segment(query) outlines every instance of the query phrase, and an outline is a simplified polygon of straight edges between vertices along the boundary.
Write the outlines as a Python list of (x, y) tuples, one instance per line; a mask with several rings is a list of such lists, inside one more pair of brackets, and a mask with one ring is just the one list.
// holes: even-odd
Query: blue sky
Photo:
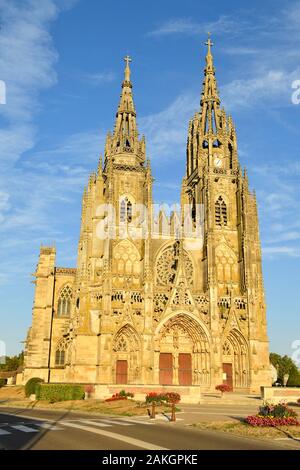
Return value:
[(300, 338), (300, 317), (298, 296), (300, 249), (299, 189), (300, 165), (299, 155), (300, 121), (300, 106), (292, 103), (292, 82), (300, 79), (300, 1), (267, 0), (251, 2), (229, 1), (154, 0), (150, 3), (145, 1), (49, 0), (0, 0), (0, 79), (6, 82), (6, 104), (0, 104), (0, 284), (1, 306), (0, 340), (6, 341), (8, 354), (19, 352), (31, 321), (33, 287), (31, 274), (35, 269), (40, 244), (56, 243), (58, 266), (75, 266), (83, 188), (90, 172), (96, 168), (106, 132), (112, 128), (124, 69), (123, 57), (128, 53), (132, 56), (132, 77), (140, 132), (146, 135), (147, 153), (150, 158), (155, 179), (154, 200), (170, 203), (178, 200), (180, 182), (185, 170), (185, 148), (188, 120), (198, 108), (202, 82), (207, 31), (211, 31), (215, 45), (213, 49), (221, 100), (236, 123), (240, 162), (248, 169), (250, 186), (256, 189), (259, 208), (265, 282), (271, 350), (292, 355), (292, 342)]

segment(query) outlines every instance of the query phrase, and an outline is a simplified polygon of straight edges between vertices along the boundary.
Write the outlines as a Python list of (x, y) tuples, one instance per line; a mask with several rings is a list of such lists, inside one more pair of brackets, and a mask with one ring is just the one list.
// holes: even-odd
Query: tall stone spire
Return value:
[(136, 115), (135, 109), (133, 101), (132, 90), (132, 84), (130, 78), (131, 73), (129, 64), (132, 60), (128, 55), (123, 59), (126, 63), (124, 74), (124, 79), (122, 83), (122, 91), (118, 108), (117, 115), (117, 119), (120, 114), (122, 118), (124, 114), (129, 114), (135, 117)]
[(213, 44), (209, 33), (208, 38), (205, 44), (207, 46), (206, 61), (204, 69), (204, 77), (200, 101), (200, 109), (190, 121), (188, 130), (187, 149), (187, 187), (193, 186), (192, 180), (189, 179), (191, 176), (196, 179), (199, 175), (200, 167), (202, 172), (204, 168), (209, 168), (216, 172), (222, 173), (226, 170), (238, 169), (237, 145), (235, 131), (231, 118), (227, 116), (225, 110), (221, 109), (212, 51)]
[(122, 89), (116, 115), (116, 119), (113, 134), (108, 133), (106, 143), (105, 154), (106, 158), (113, 154), (116, 155), (123, 155), (132, 153), (138, 155), (141, 161), (145, 161), (144, 150), (144, 138), (139, 140), (136, 118), (136, 112), (133, 99), (132, 90), (130, 63), (133, 60), (127, 55), (124, 59), (125, 62), (124, 79), (122, 83)]
[(218, 94), (217, 83), (215, 75), (215, 70), (213, 62), (213, 58), (211, 48), (213, 44), (210, 38), (210, 33), (209, 34), (208, 39), (204, 45), (207, 45), (206, 66), (204, 70), (204, 79), (202, 93), (200, 102), (202, 110), (202, 130), (205, 132), (213, 132), (218, 129), (220, 124), (219, 120), (220, 116), (220, 99)]

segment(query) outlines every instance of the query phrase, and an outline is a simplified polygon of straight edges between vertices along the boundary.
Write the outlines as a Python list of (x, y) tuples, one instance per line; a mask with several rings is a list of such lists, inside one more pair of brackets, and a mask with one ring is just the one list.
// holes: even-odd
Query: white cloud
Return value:
[[(78, 165), (77, 171), (69, 171), (67, 162), (62, 163), (58, 156), (57, 168), (51, 172), (46, 169), (38, 171), (36, 167), (27, 168), (22, 161), (23, 153), (34, 148), (38, 129), (36, 120), (40, 107), (40, 92), (56, 84), (57, 80), (55, 66), (58, 57), (49, 31), (50, 27), (62, 9), (66, 10), (74, 6), (77, 0), (22, 0), (0, 0), (1, 27), (0, 32), (0, 80), (4, 80), (6, 85), (6, 104), (0, 106), (1, 125), (0, 136), (0, 226), (2, 251), (0, 278), (8, 282), (11, 277), (30, 272), (34, 263), (32, 255), (35, 248), (34, 244), (39, 245), (38, 238), (57, 238), (59, 234), (59, 225), (52, 224), (55, 202), (59, 200), (66, 204), (70, 204), (69, 192), (81, 191), (86, 171)], [(82, 155), (84, 155), (83, 146), (88, 159), (93, 148), (91, 132), (88, 136), (72, 136), (71, 143), (65, 142), (62, 150), (64, 157), (72, 151), (76, 152), (76, 148), (81, 145)], [(42, 159), (39, 164), (45, 163)], [(61, 168), (65, 165), (65, 171)]]
[(195, 35), (206, 34), (209, 30), (215, 35), (230, 33), (238, 34), (236, 33), (247, 26), (241, 21), (239, 21), (235, 18), (228, 15), (221, 15), (216, 21), (203, 23), (198, 23), (189, 18), (175, 18), (167, 20), (156, 29), (148, 33), (148, 36), (164, 36), (174, 34), (182, 34)]
[(95, 86), (101, 85), (104, 83), (108, 83), (114, 81), (116, 77), (114, 73), (112, 72), (95, 72), (97, 73), (84, 74), (82, 77), (83, 81)]
[(154, 114), (143, 117), (139, 120), (140, 128), (147, 138), (148, 149), (148, 153), (151, 159), (159, 160), (163, 158), (182, 158), (182, 149), (184, 149), (185, 143), (187, 137), (188, 123), (193, 114), (199, 107), (199, 102), (200, 98), (190, 94), (182, 94), (175, 99), (165, 110)]
[(73, 165), (78, 162), (84, 165), (88, 161), (97, 162), (97, 157), (99, 154), (99, 149), (103, 149), (105, 140), (105, 135), (103, 131), (99, 130), (88, 130), (88, 131), (76, 133), (71, 135), (66, 138), (55, 147), (37, 152), (31, 153), (31, 161), (40, 164), (44, 161), (48, 162), (53, 161), (54, 167), (58, 164), (61, 164), (61, 159), (66, 163), (70, 160)]
[[(254, 78), (246, 79), (236, 79), (220, 88), (220, 92), (222, 99), (222, 103), (226, 108), (230, 110), (242, 107), (252, 107), (260, 104), (265, 106), (266, 102), (271, 102), (275, 106), (291, 105), (291, 93), (292, 95), (291, 85), (294, 79), (300, 76), (300, 69), (297, 69), (289, 73), (283, 70), (271, 70), (273, 69), (260, 72), (260, 74)], [(281, 101), (277, 101), (279, 97)]]
[(286, 255), (290, 257), (296, 257), (296, 258), (300, 257), (300, 248), (296, 247), (283, 246), (271, 247), (266, 246), (262, 248), (263, 254), (268, 255), (272, 257), (279, 255)]
[(241, 46), (232, 46), (230, 47), (226, 47), (222, 49), (222, 52), (232, 55), (252, 55), (257, 54), (260, 52), (258, 48)]

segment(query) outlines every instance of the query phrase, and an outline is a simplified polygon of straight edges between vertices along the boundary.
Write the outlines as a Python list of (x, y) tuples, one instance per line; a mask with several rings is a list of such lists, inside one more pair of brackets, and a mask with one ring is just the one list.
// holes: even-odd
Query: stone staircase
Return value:
[(217, 392), (202, 392), (200, 404), (214, 404), (223, 405), (227, 404), (244, 405), (259, 405), (262, 401), (261, 396), (256, 394), (243, 393), (239, 392), (228, 392), (223, 394), (223, 397), (221, 397), (221, 394)]

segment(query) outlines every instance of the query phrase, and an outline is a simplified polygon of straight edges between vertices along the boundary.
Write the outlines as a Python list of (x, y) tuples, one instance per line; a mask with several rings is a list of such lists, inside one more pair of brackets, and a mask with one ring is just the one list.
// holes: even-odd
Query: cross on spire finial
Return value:
[(124, 58), (125, 63), (126, 61), (125, 74), (125, 82), (130, 82), (130, 69), (129, 64), (132, 60), (129, 55), (126, 55)]
[(129, 55), (126, 55), (124, 58), (125, 63), (126, 61), (126, 67), (129, 67), (129, 64), (132, 60)]
[(205, 45), (209, 46), (208, 47), (208, 51), (210, 54), (210, 49), (212, 45), (213, 47), (214, 43), (211, 40), (211, 32), (208, 32), (208, 38), (206, 42), (205, 41)]

